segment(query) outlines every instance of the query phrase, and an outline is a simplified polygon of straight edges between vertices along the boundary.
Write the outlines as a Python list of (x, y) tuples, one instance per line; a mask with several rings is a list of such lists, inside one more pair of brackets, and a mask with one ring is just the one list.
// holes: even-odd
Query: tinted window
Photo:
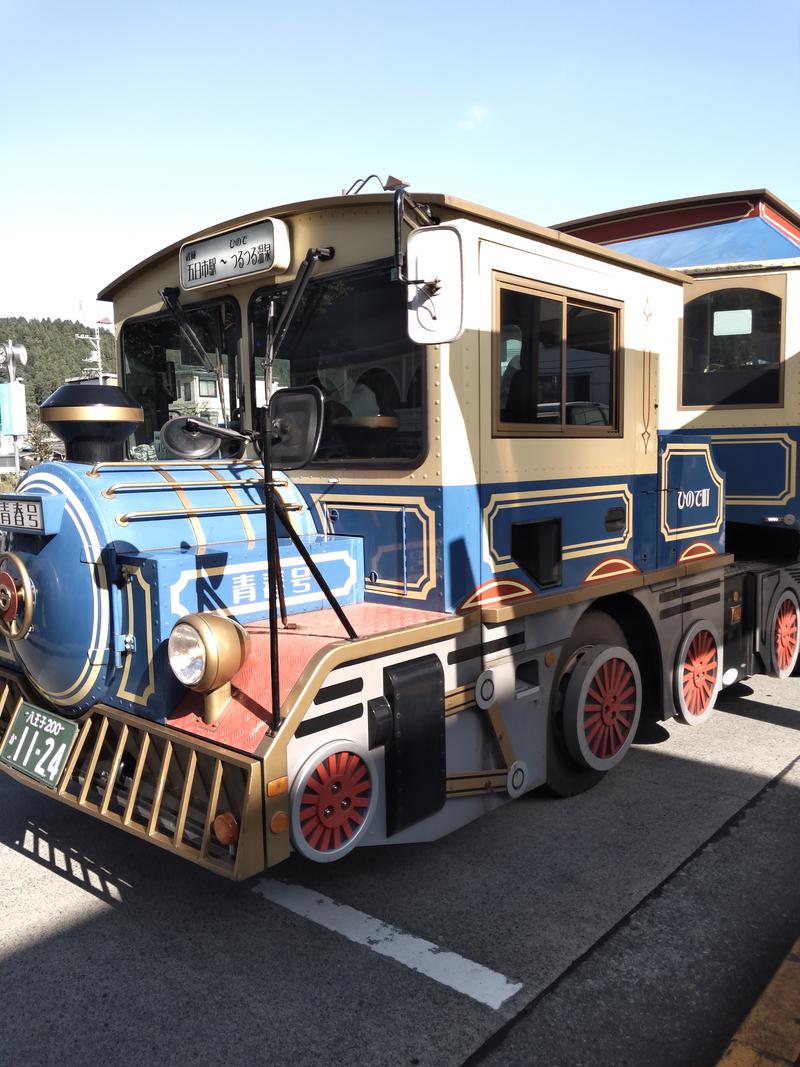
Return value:
[(781, 298), (761, 290), (746, 288), (731, 288), (708, 293), (689, 302), (685, 309), (683, 359), (683, 404), (689, 406), (728, 405), (751, 406), (780, 403)]
[(499, 407), (499, 423), (513, 428), (538, 427), (546, 431), (563, 430), (567, 427), (608, 427), (614, 425), (616, 413), (614, 409), (616, 366), (616, 311), (585, 305), (561, 296), (551, 296), (502, 287), (500, 293), (499, 355), (496, 361), (496, 412)]
[[(325, 397), (323, 431), (317, 462), (369, 465), (411, 465), (422, 459), (424, 439), (423, 396), (423, 348), (409, 342), (406, 327), (406, 287), (391, 280), (386, 268), (316, 280), (309, 285), (273, 367), (273, 380), (282, 385), (317, 385)], [(256, 402), (263, 405), (265, 393), (261, 364), (264, 354), (269, 300), (276, 299), (276, 319), (289, 290), (261, 290), (250, 305), (257, 376)]]
[[(185, 309), (188, 320), (205, 352), (205, 362), (184, 340), (175, 321), (167, 314), (145, 320), (126, 322), (122, 328), (121, 343), (125, 389), (144, 409), (144, 423), (135, 431), (130, 452), (132, 458), (148, 460), (169, 457), (160, 446), (160, 429), (166, 421), (175, 415), (194, 415), (220, 424), (230, 419), (236, 404), (235, 370), (240, 331), (236, 305), (230, 300), (210, 305)], [(218, 381), (221, 386), (221, 395), (217, 388)]]

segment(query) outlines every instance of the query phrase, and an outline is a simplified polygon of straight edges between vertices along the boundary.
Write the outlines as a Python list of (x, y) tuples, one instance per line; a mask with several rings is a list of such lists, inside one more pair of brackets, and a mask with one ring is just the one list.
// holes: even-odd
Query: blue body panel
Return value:
[[(658, 474), (601, 478), (549, 480), (442, 487), (310, 484), (299, 487), (310, 507), (316, 509), (323, 528), (338, 535), (364, 539), (365, 599), (378, 602), (415, 604), (423, 609), (453, 612), (475, 605), (478, 590), (484, 603), (491, 594), (483, 588), (501, 583), (502, 593), (495, 592), (505, 603), (528, 596), (560, 593), (584, 585), (675, 565), (692, 545), (700, 556), (724, 552), (724, 475), (714, 467), (708, 439), (673, 435), (659, 444)], [(559, 518), (562, 536), (562, 581), (543, 588), (519, 567), (511, 555), (512, 524), (534, 522)], [(622, 529), (608, 529), (609, 511), (623, 515)]]
[[(54, 463), (34, 467), (19, 486), (19, 495), (61, 501), (61, 516), (54, 533), (32, 534), (13, 530), (9, 547), (20, 556), (35, 591), (33, 626), (24, 639), (0, 642), (0, 658), (10, 666), (24, 670), (45, 699), (56, 707), (76, 713), (101, 701), (161, 721), (181, 692), (166, 662), (166, 642), (177, 619), (194, 611), (219, 611), (245, 622), (268, 617), (263, 492), (257, 471), (247, 464), (185, 464), (180, 467), (111, 464), (95, 473), (82, 464)], [(290, 482), (280, 490), (291, 507), (293, 523), (329, 585), (344, 605), (363, 600), (364, 576), (362, 543), (359, 539), (321, 536)], [(328, 603), (289, 538), (281, 538), (280, 552), (288, 612), (310, 611)]]
[[(139, 635), (135, 649), (118, 662), (122, 672), (106, 698), (108, 704), (161, 721), (184, 693), (167, 663), (167, 642), (173, 626), (183, 615), (194, 612), (223, 612), (243, 624), (269, 616), (265, 541), (218, 544), (210, 551), (165, 550), (143, 554), (118, 555), (117, 565), (127, 578), (121, 604), (121, 632)], [(338, 601), (345, 607), (363, 601), (363, 562), (362, 543), (359, 539), (314, 535), (303, 540)], [(280, 553), (287, 612), (291, 614), (326, 607), (328, 602), (290, 541), (280, 540)]]
[[(560, 593), (588, 585), (629, 577), (724, 551), (723, 476), (714, 466), (708, 439), (692, 435), (661, 435), (655, 474), (449, 486), (318, 483), (299, 487), (287, 480), (281, 491), (315, 561), (343, 606), (369, 600), (448, 612)], [(60, 499), (64, 507), (52, 534), (12, 533), (10, 548), (20, 556), (36, 590), (32, 630), (24, 639), (0, 643), (0, 658), (25, 672), (52, 705), (75, 713), (100, 702), (162, 722), (183, 694), (167, 664), (166, 644), (172, 628), (187, 612), (222, 612), (244, 623), (268, 617), (264, 529), (259, 478), (248, 465), (186, 465), (182, 470), (140, 465), (91, 472), (79, 464), (46, 464), (29, 472), (19, 493)], [(307, 611), (326, 606), (323, 596), (288, 537), (279, 544), (288, 611)], [(511, 555), (514, 524), (524, 524), (516, 536), (528, 539), (550, 519), (559, 532), (555, 567), (537, 580)]]
[[(726, 475), (726, 521), (762, 525), (765, 520), (790, 514), (800, 519), (800, 502), (797, 491), (798, 471), (798, 447), (800, 443), (800, 427), (785, 426), (764, 428), (754, 427), (732, 427), (715, 429), (711, 431), (686, 427), (680, 431), (685, 438), (710, 440), (715, 462)], [(667, 432), (660, 435), (664, 439), (675, 436)]]

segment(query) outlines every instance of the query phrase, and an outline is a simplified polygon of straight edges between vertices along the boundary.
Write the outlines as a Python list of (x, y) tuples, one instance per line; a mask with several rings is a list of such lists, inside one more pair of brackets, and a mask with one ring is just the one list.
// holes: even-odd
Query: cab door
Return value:
[(481, 334), (481, 486), (484, 533), (484, 580), (493, 577), (526, 585), (537, 594), (565, 590), (587, 582), (637, 573), (635, 504), (637, 455), (636, 419), (626, 398), (643, 385), (643, 365), (624, 349), (624, 287), (611, 267), (605, 273), (572, 253), (559, 262), (550, 246), (537, 255), (496, 247), (495, 254), (482, 256), (487, 269), (482, 279), (491, 296), (490, 327)]

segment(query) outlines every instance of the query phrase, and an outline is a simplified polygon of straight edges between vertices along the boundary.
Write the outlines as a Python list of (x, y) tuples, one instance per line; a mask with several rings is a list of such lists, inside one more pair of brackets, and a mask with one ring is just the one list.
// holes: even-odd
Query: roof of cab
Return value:
[[(463, 218), (492, 225), (526, 236), (533, 236), (540, 240), (625, 266), (637, 268), (646, 273), (680, 284), (692, 281), (686, 275), (597, 245), (555, 230), (445, 194), (433, 193), (409, 193), (413, 201), (436, 208), (444, 221)], [(392, 193), (340, 196), (297, 202), (242, 215), (195, 232), (169, 245), (138, 263), (102, 289), (98, 295), (98, 300), (113, 300), (117, 292), (143, 271), (176, 254), (184, 243), (227, 231), (267, 217), (286, 218), (294, 215), (326, 210), (357, 208), (367, 205), (390, 205), (393, 198)]]

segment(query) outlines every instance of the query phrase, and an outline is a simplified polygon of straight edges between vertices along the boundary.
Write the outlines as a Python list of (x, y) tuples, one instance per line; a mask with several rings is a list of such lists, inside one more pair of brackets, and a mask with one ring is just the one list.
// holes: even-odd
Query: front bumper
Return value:
[[(56, 789), (51, 789), (2, 763), (0, 768), (19, 782), (230, 879), (241, 880), (262, 871), (265, 865), (264, 761), (99, 704), (81, 718), (81, 728)], [(38, 702), (18, 676), (0, 672), (0, 742), (21, 701)], [(233, 814), (239, 827), (238, 843), (225, 847), (213, 835), (214, 818), (225, 811)]]

